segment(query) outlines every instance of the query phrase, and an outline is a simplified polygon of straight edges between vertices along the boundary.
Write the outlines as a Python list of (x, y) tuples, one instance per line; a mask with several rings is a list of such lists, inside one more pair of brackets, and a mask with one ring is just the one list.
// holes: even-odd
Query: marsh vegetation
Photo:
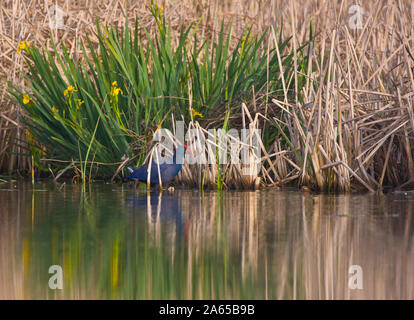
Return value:
[[(66, 1), (58, 2), (66, 13), (65, 28), (52, 30), (40, 23), (46, 14), (35, 8), (37, 1), (4, 1), (1, 8), (0, 23), (8, 33), (1, 41), (5, 54), (1, 58), (2, 73), (10, 85), (3, 89), (0, 125), (0, 168), (9, 173), (17, 172), (29, 176), (68, 176), (84, 182), (100, 178), (119, 180), (127, 162), (141, 164), (153, 146), (152, 135), (160, 126), (173, 129), (174, 119), (184, 119), (188, 127), (227, 129), (260, 128), (261, 171), (257, 176), (241, 177), (239, 166), (218, 164), (185, 166), (179, 178), (183, 183), (214, 188), (294, 185), (329, 191), (380, 190), (385, 187), (410, 188), (414, 182), (412, 94), (414, 90), (412, 36), (412, 2), (376, 1), (363, 4), (362, 24), (356, 29), (351, 26), (351, 1), (246, 1), (242, 2), (178, 1), (151, 2), (145, 6), (114, 0), (110, 9), (102, 1), (92, 6), (86, 0), (70, 4)], [(31, 24), (43, 27), (33, 34)]]

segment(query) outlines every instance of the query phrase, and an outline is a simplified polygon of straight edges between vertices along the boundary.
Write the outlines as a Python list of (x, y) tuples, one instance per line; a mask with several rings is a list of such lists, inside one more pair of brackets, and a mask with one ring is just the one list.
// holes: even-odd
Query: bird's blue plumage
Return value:
[[(181, 169), (183, 161), (186, 148), (183, 146), (178, 146), (176, 152), (172, 158), (168, 159), (163, 163), (159, 165), (159, 171), (158, 169), (158, 164), (153, 160), (151, 166), (150, 179), (150, 183), (153, 187), (159, 185), (160, 181), (159, 176), (159, 172), (161, 176), (161, 181), (163, 184), (172, 180), (175, 178)], [(131, 173), (125, 177), (129, 179), (136, 180), (142, 182), (147, 183), (148, 173), (148, 163), (137, 168), (131, 167), (126, 167)]]

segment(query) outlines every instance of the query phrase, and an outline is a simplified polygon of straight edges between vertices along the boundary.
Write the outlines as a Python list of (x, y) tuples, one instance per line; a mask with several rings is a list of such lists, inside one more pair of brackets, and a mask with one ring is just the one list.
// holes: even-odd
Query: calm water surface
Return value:
[[(84, 194), (78, 185), (67, 185), (60, 188), (52, 184), (36, 184), (9, 183), (0, 185), (0, 299), (240, 299), (414, 299), (414, 222), (414, 193), (392, 193), (385, 195), (364, 194), (352, 195), (319, 195), (294, 191), (210, 192), (187, 190), (148, 194), (126, 185), (94, 185)], [(49, 268), (53, 265), (61, 265), (63, 274), (63, 290), (49, 289)], [(358, 264), (362, 269), (363, 289), (349, 290), (349, 267)]]

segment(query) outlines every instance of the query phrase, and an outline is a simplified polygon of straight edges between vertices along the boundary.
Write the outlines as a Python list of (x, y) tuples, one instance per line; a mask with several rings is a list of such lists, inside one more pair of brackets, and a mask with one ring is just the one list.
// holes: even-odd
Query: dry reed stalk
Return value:
[[(367, 30), (368, 21), (354, 46), (355, 40), (346, 27), (335, 29), (331, 37), (322, 36), (322, 52), (319, 57), (324, 56), (325, 44), (330, 44), (329, 55), (326, 62), (312, 60), (318, 71), (312, 75), (308, 70), (307, 81), (316, 85), (317, 92), (313, 94), (314, 98), (310, 114), (302, 116), (302, 109), (292, 105), (286, 110), (280, 101), (274, 101), (276, 106), (291, 114), (291, 120), (288, 124), (292, 144), (302, 156), (302, 162), (296, 170), (302, 177), (301, 182), (305, 184), (314, 180), (318, 189), (327, 189), (328, 176), (333, 174), (333, 188), (340, 190), (349, 190), (352, 184), (352, 176), (368, 190), (374, 190), (381, 186), (386, 176), (387, 168), (394, 168), (402, 161), (407, 168), (407, 172), (400, 171), (397, 175), (404, 176), (403, 181), (411, 180), (412, 155), (412, 147), (410, 142), (413, 137), (411, 101), (412, 83), (411, 70), (406, 72), (393, 64), (391, 71), (389, 67), (391, 61), (403, 58), (406, 70), (412, 68), (412, 61), (408, 58), (411, 51), (402, 45), (391, 51), (389, 42), (383, 41), (378, 48), (383, 50), (371, 50), (365, 45), (360, 49), (357, 44), (362, 42), (364, 30)], [(408, 80), (410, 86), (400, 85), (410, 97), (405, 101), (398, 94), (399, 88), (389, 86), (390, 72)], [(368, 30), (365, 41), (375, 42), (381, 39), (372, 31), (381, 28), (376, 25)], [(314, 178), (308, 177), (305, 169), (309, 155), (314, 169)], [(377, 21), (380, 15), (380, 8), (371, 14), (376, 17), (369, 23)], [(397, 179), (390, 174), (389, 184), (401, 182), (401, 178)], [(387, 92), (381, 92), (371, 87), (372, 79), (381, 89)], [(394, 154), (398, 157), (397, 163), (390, 164), (390, 157)], [(309, 88), (313, 86), (306, 85), (304, 96), (310, 97)], [(369, 96), (378, 97), (380, 102), (369, 102)], [(335, 165), (340, 163), (345, 165), (332, 170)], [(375, 55), (375, 59), (367, 59), (367, 55)], [(391, 153), (392, 145), (397, 149), (395, 153)], [(286, 166), (293, 167), (282, 157)], [(402, 141), (394, 143), (395, 137)], [(385, 51), (390, 52), (388, 56), (383, 54)], [(371, 61), (378, 62), (379, 68)], [(301, 124), (306, 120), (307, 126)], [(321, 75), (326, 74), (326, 79)], [(279, 122), (286, 121), (282, 118)], [(297, 164), (299, 159), (294, 160)], [(408, 37), (410, 43), (412, 38)]]

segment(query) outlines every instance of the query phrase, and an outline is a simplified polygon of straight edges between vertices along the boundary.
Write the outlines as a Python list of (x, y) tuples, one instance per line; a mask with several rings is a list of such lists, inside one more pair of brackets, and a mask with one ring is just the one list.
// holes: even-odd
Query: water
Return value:
[[(362, 194), (352, 195), (324, 195), (295, 191), (275, 191), (225, 192), (221, 194), (188, 190), (148, 194), (128, 186), (96, 184), (82, 194), (81, 186), (68, 184), (60, 187), (50, 184), (24, 184), (9, 183), (0, 185), (0, 299), (248, 299), (414, 299), (414, 264), (413, 218), (414, 193), (391, 193), (387, 195)], [(362, 269), (362, 289), (349, 289), (349, 267), (358, 264)], [(62, 267), (63, 289), (50, 290), (49, 279), (56, 274), (48, 270), (53, 264)]]

